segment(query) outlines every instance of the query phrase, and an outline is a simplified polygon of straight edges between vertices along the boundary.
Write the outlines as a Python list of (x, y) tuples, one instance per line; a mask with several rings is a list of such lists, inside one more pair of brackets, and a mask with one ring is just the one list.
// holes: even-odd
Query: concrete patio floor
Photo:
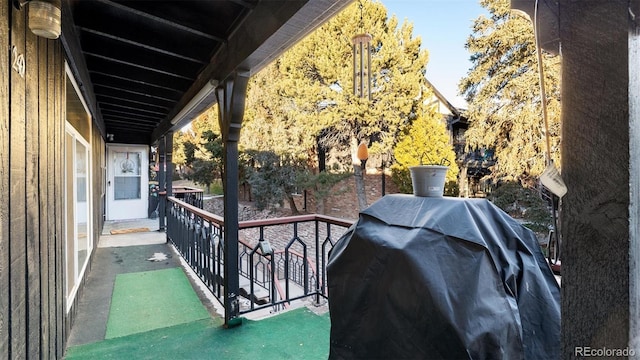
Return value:
[[(184, 268), (179, 257), (171, 245), (166, 243), (166, 233), (157, 230), (157, 224), (145, 219), (140, 221), (107, 223), (91, 261), (91, 268), (86, 277), (86, 281), (77, 306), (77, 314), (69, 335), (65, 359), (100, 359), (119, 358), (144, 359), (161, 359), (165, 358), (182, 359), (217, 358), (223, 359), (288, 358), (322, 359), (328, 357), (330, 321), (328, 314), (318, 315), (304, 307), (259, 321), (243, 319), (243, 325), (232, 329), (223, 329), (219, 303), (199, 285), (199, 281), (189, 274), (190, 270)], [(115, 285), (123, 274), (138, 274), (180, 268), (189, 280), (203, 307), (207, 310), (209, 317), (172, 326), (152, 329), (147, 331), (114, 338), (109, 336), (107, 329), (112, 307)], [(110, 235), (110, 229), (135, 229), (148, 227), (150, 231)], [(137, 318), (130, 321), (146, 321)]]

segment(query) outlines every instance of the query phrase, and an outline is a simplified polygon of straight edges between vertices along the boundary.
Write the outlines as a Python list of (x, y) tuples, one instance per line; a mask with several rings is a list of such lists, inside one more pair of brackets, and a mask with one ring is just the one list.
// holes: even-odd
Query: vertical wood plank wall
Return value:
[[(26, 25), (27, 9), (17, 10), (10, 0), (0, 0), (0, 68), (0, 198), (4, 204), (0, 208), (0, 358), (62, 358), (66, 336), (67, 319), (64, 301), (64, 224), (62, 220), (64, 212), (63, 194), (64, 188), (62, 168), (64, 159), (65, 82), (64, 57), (59, 40), (48, 40), (34, 36)], [(24, 77), (13, 68), (18, 56), (23, 56), (25, 68)], [(5, 51), (15, 45), (16, 52)]]
[[(9, 163), (9, 100), (9, 73), (11, 65), (10, 51), (0, 51), (0, 93), (0, 198), (8, 198), (9, 190), (9, 177), (8, 173)], [(7, 206), (0, 206), (0, 355), (7, 354), (10, 345), (9, 338), (10, 321), (9, 316), (9, 262), (8, 243), (9, 235), (9, 216)], [(10, 49), (9, 34), (9, 1), (0, 1), (0, 49)]]

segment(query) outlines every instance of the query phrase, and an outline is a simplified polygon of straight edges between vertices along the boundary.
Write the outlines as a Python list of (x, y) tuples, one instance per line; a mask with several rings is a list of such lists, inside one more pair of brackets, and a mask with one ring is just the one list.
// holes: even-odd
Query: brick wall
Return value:
[[(352, 176), (335, 185), (332, 189), (332, 195), (325, 200), (324, 212), (319, 211), (312, 193), (307, 193), (307, 207), (306, 211), (303, 210), (304, 204), (304, 197), (301, 195), (296, 197), (296, 204), (300, 212), (313, 213), (323, 213), (327, 215), (347, 219), (357, 219), (359, 211), (358, 207), (358, 203), (355, 191), (355, 178)], [(381, 197), (382, 186), (381, 173), (376, 174), (367, 174), (364, 179), (368, 205), (370, 205)], [(397, 187), (392, 181), (390, 176), (386, 174), (385, 187), (385, 194), (399, 193)]]

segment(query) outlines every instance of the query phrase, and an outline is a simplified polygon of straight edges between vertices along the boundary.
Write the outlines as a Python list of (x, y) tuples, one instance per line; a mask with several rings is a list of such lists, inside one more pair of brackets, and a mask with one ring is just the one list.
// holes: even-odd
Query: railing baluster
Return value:
[[(288, 307), (289, 302), (314, 295), (315, 304), (320, 304), (320, 297), (327, 298), (326, 277), (327, 252), (333, 247), (332, 226), (345, 229), (351, 226), (351, 222), (319, 215), (304, 215), (293, 217), (261, 220), (241, 221), (238, 229), (250, 232), (257, 231), (259, 235), (248, 240), (240, 239), (238, 246), (238, 273), (249, 278), (249, 290), (247, 296), (250, 300), (248, 309), (240, 309), (241, 314), (271, 306), (276, 310)], [(195, 206), (203, 204), (200, 194), (185, 194), (184, 199), (195, 204), (191, 204), (168, 196), (167, 227), (167, 238), (221, 304), (224, 304), (223, 292), (224, 266), (224, 250), (225, 242), (223, 236), (224, 223), (221, 217), (211, 214)], [(259, 248), (260, 241), (270, 240), (275, 253), (265, 256)], [(260, 288), (266, 289), (270, 300), (265, 304), (256, 303), (258, 296), (255, 291)], [(303, 293), (292, 295), (292, 286), (299, 286)], [(288, 241), (280, 237), (288, 233), (293, 235)], [(281, 288), (279, 278), (285, 281), (285, 290)], [(326, 225), (326, 238), (320, 233), (325, 231), (321, 225)], [(265, 238), (268, 229), (269, 239)]]
[(320, 274), (320, 267), (319, 248), (320, 250), (319, 241), (320, 237), (319, 232), (319, 221), (315, 219), (314, 223), (315, 231), (315, 268), (316, 266), (315, 275), (315, 288), (314, 286), (316, 297), (315, 295), (316, 301), (316, 305), (320, 305), (320, 295), (321, 291), (318, 279), (316, 274)]

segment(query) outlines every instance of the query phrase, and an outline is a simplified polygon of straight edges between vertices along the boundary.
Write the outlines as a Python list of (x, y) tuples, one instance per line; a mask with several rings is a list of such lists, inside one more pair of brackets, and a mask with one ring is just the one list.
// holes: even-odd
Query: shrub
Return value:
[[(438, 114), (430, 113), (419, 117), (400, 135), (399, 140), (393, 150), (395, 162), (391, 167), (392, 179), (401, 193), (413, 193), (409, 167), (423, 164), (430, 165), (448, 163), (449, 167), (446, 177), (446, 182), (455, 182), (459, 172), (454, 151), (449, 142), (449, 136), (445, 126), (439, 119)], [(453, 196), (457, 193), (453, 187), (449, 185), (449, 192), (445, 191), (445, 195)]]
[(490, 199), (493, 203), (513, 217), (525, 220), (525, 225), (536, 232), (547, 232), (552, 223), (551, 212), (547, 204), (540, 196), (537, 191), (523, 187), (519, 184), (515, 182), (507, 182), (496, 188), (491, 194)]

